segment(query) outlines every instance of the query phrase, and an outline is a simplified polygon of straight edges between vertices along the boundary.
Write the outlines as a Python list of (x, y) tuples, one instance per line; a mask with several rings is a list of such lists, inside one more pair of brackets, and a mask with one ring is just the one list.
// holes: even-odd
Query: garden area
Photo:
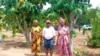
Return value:
[[(61, 17), (65, 19), (66, 25), (68, 25), (70, 29), (70, 42), (72, 47), (71, 48), (73, 52), (73, 56), (100, 56), (100, 9), (99, 7), (95, 8), (91, 8), (92, 6), (93, 5), (89, 2), (92, 0), (0, 0), (0, 56), (33, 56), (32, 52), (31, 54), (30, 42), (31, 44), (30, 37), (30, 32), (33, 25), (33, 20), (37, 20), (39, 21), (39, 25), (42, 29), (45, 25), (45, 21), (48, 19), (52, 21), (52, 25), (55, 27), (59, 24), (58, 21), (59, 18)], [(40, 53), (41, 56), (45, 56), (45, 53), (43, 47)], [(56, 44), (55, 46), (54, 52), (53, 56), (57, 56), (56, 49)], [(56, 40), (55, 41), (56, 43)]]

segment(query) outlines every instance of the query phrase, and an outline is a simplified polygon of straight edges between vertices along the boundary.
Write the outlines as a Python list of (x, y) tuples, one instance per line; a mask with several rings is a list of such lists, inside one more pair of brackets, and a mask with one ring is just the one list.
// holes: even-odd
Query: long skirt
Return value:
[(41, 41), (42, 43), (41, 37), (37, 36), (36, 36), (32, 38), (32, 42), (31, 51), (32, 53), (36, 53), (40, 51), (41, 49)]
[(68, 38), (65, 37), (67, 36), (58, 36), (57, 43), (57, 52), (59, 56), (72, 56), (70, 49), (70, 44)]

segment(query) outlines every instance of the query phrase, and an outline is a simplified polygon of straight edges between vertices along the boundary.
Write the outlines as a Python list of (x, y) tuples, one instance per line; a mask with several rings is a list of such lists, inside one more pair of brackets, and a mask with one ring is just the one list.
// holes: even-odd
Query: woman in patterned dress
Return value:
[(60, 56), (72, 56), (71, 53), (70, 48), (70, 44), (69, 41), (70, 43), (69, 38), (69, 27), (65, 25), (65, 23), (64, 19), (60, 18), (59, 21), (58, 32), (57, 45), (57, 52), (59, 55)]
[(31, 52), (35, 54), (35, 56), (39, 56), (38, 52), (41, 50), (41, 44), (42, 40), (41, 36), (42, 34), (41, 33), (41, 29), (39, 25), (38, 27), (38, 21), (36, 20), (34, 20), (33, 24), (34, 22), (34, 25), (31, 30), (31, 40), (32, 44), (31, 48)]

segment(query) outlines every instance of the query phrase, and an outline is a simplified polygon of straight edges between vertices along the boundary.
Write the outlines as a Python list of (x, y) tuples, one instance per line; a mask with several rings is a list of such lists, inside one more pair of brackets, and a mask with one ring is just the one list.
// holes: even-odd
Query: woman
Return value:
[(65, 25), (65, 23), (64, 19), (60, 18), (59, 21), (58, 32), (57, 45), (57, 52), (59, 55), (60, 56), (71, 56), (70, 45), (69, 41), (70, 43), (69, 38), (69, 27)]
[(41, 33), (41, 29), (39, 25), (38, 27), (38, 22), (39, 21), (35, 20), (33, 21), (34, 25), (31, 30), (31, 39), (32, 43), (31, 50), (33, 54), (34, 52), (35, 56), (36, 56), (40, 55), (38, 53), (41, 49), (41, 44), (42, 40), (41, 36), (42, 34)]

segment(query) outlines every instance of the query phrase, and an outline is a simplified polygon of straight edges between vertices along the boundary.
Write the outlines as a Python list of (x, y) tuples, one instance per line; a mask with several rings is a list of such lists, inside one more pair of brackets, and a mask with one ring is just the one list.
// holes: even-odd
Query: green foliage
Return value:
[(4, 16), (5, 15), (0, 15), (1, 16), (0, 23), (0, 29), (1, 31), (4, 27), (5, 29), (5, 24), (7, 23), (3, 22)]
[(90, 53), (86, 50), (81, 51), (78, 49), (74, 49), (74, 54), (73, 52), (74, 55), (72, 56), (86, 56)]
[(74, 56), (79, 56), (80, 54), (79, 50), (78, 49), (74, 49)]
[[(6, 8), (5, 6), (6, 10), (5, 13), (6, 15), (4, 20), (8, 25), (8, 27), (9, 25), (11, 29), (12, 28), (14, 24), (16, 27), (14, 28), (18, 28), (19, 26), (18, 25), (18, 21), (16, 20), (16, 16), (18, 20), (19, 20), (20, 24), (22, 27), (23, 29), (24, 27), (24, 23), (23, 25), (24, 19), (28, 24), (26, 25), (30, 28), (32, 25), (34, 19), (35, 18), (36, 19), (37, 19), (36, 16), (39, 18), (37, 15), (39, 13), (39, 9), (37, 9), (37, 5), (31, 3), (27, 1), (24, 1), (24, 3), (22, 3), (17, 0), (12, 1), (12, 0), (10, 1), (13, 2), (13, 3), (8, 2), (7, 3), (8, 0), (5, 2), (8, 4), (5, 4)], [(35, 17), (33, 18), (31, 17)], [(14, 2), (14, 1), (15, 1), (16, 2)], [(15, 5), (12, 5), (13, 4)]]
[(85, 55), (89, 54), (89, 51), (85, 50), (81, 52), (83, 53), (81, 54)]
[[(5, 21), (5, 22), (9, 24), (7, 25), (13, 26), (11, 25), (16, 25), (17, 27), (19, 26), (15, 24), (17, 24), (16, 20), (16, 16), (17, 17), (22, 27), (24, 27), (23, 21), (25, 20), (28, 24), (29, 25), (27, 25), (30, 29), (33, 23), (33, 20), (36, 19), (40, 22), (40, 26), (44, 27), (42, 26), (44, 25), (43, 22), (48, 19), (49, 19), (53, 21), (56, 19), (58, 19), (60, 17), (65, 17), (63, 18), (68, 19), (68, 16), (69, 12), (72, 11), (74, 11), (77, 15), (77, 11), (83, 12), (81, 11), (84, 9), (86, 9), (89, 4), (81, 1), (76, 0), (78, 1), (74, 0), (76, 1), (72, 3), (72, 1), (66, 0), (9, 0), (11, 1), (7, 0), (3, 0), (5, 1), (1, 0), (2, 2), (1, 5), (3, 2), (3, 6), (4, 4), (6, 9), (5, 14), (6, 14)], [(42, 10), (43, 6), (46, 2), (50, 3), (52, 5), (51, 8), (47, 9), (49, 10), (43, 11)], [(70, 20), (66, 20), (68, 21)]]
[(92, 16), (91, 20), (92, 30), (92, 37), (90, 39), (89, 37), (88, 44), (90, 47), (96, 47), (100, 48), (100, 15), (99, 17), (100, 13), (100, 9), (97, 8), (97, 9), (92, 10), (94, 14), (95, 11), (95, 16)]
[(91, 37), (93, 38), (89, 39), (88, 44), (88, 46), (95, 48), (100, 48), (100, 37)]
[[(69, 20), (70, 22), (69, 14), (70, 16), (70, 12), (73, 12), (74, 16), (73, 14), (74, 17), (73, 20), (76, 19), (75, 16), (76, 18), (79, 13), (80, 15), (79, 17), (83, 17), (81, 15), (86, 14), (84, 13), (88, 10), (87, 9), (90, 5), (88, 1), (90, 0), (85, 1), (83, 0), (49, 0), (48, 3), (49, 3), (53, 6), (47, 10), (50, 12), (48, 13), (52, 12), (56, 12), (59, 16), (64, 18), (67, 19), (68, 23), (66, 24), (70, 24)], [(83, 18), (77, 21), (79, 21), (78, 24), (80, 22), (81, 24), (80, 20), (83, 21), (84, 21), (85, 18)], [(87, 19), (86, 21), (88, 22)]]
[(4, 39), (8, 36), (4, 34), (3, 34), (0, 36)]
[(73, 37), (76, 37), (77, 33), (77, 31), (76, 33), (73, 29), (70, 33)]

